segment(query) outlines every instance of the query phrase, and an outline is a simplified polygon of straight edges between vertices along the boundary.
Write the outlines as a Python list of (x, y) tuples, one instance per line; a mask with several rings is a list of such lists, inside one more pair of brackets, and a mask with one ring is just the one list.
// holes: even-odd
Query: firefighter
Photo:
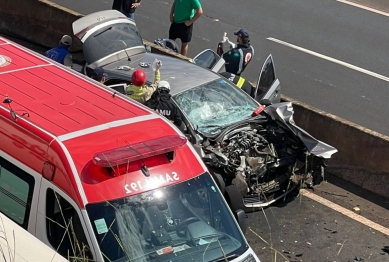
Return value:
[(157, 88), (157, 84), (159, 81), (161, 77), (159, 69), (162, 65), (162, 61), (157, 61), (155, 69), (154, 82), (150, 85), (146, 85), (146, 75), (144, 71), (142, 69), (138, 69), (133, 72), (131, 79), (132, 84), (126, 87), (126, 94), (131, 98), (139, 102), (144, 104), (147, 100), (149, 100), (156, 89)]

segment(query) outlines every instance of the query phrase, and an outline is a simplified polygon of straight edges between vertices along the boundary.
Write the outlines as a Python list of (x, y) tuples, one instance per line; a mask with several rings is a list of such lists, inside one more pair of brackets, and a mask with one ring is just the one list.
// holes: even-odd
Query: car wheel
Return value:
[(222, 194), (224, 195), (225, 191), (225, 183), (222, 177), (219, 173), (215, 172), (211, 172), (211, 174), (217, 185)]

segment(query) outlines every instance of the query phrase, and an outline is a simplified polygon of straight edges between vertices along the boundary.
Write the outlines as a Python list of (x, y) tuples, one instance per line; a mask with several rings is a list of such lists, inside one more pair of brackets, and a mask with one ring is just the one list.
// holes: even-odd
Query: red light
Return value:
[(170, 135), (163, 137), (121, 147), (101, 152), (96, 153), (93, 158), (93, 161), (95, 165), (106, 167), (112, 167), (142, 159), (157, 155), (163, 154), (172, 151), (185, 145), (187, 140), (186, 137)]
[(265, 105), (261, 105), (253, 111), (252, 115), (253, 117), (258, 115), (264, 110), (266, 106)]

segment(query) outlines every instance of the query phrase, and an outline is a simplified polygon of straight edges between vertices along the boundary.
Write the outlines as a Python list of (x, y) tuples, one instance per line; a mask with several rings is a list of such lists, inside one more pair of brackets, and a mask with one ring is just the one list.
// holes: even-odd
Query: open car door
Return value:
[(201, 52), (193, 58), (193, 62), (198, 65), (205, 68), (209, 69), (216, 73), (220, 72), (223, 67), (224, 69), (225, 60), (218, 55), (217, 53), (210, 49), (207, 49)]
[(265, 61), (263, 65), (259, 76), (257, 85), (254, 98), (259, 102), (262, 100), (267, 100), (272, 103), (281, 103), (281, 86), (279, 81), (276, 76), (273, 59), (271, 53)]

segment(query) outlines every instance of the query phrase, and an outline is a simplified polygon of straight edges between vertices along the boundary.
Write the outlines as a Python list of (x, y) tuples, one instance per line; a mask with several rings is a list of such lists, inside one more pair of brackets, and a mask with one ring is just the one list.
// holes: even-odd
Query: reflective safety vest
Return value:
[(244, 78), (234, 74), (227, 72), (222, 72), (221, 75), (229, 80), (235, 84), (236, 86), (244, 91), (252, 97), (254, 97), (255, 93), (255, 87), (254, 87), (247, 81)]
[(222, 56), (225, 61), (225, 70), (236, 75), (240, 75), (252, 59), (254, 55), (254, 49), (250, 44), (244, 45), (239, 44), (234, 48), (223, 54)]
[(161, 76), (158, 69), (155, 73), (154, 83), (150, 86), (146, 85), (140, 87), (133, 85), (131, 85), (127, 86), (126, 90), (126, 94), (131, 98), (143, 104), (148, 100), (150, 99), (155, 90), (156, 90), (158, 81), (160, 81)]

